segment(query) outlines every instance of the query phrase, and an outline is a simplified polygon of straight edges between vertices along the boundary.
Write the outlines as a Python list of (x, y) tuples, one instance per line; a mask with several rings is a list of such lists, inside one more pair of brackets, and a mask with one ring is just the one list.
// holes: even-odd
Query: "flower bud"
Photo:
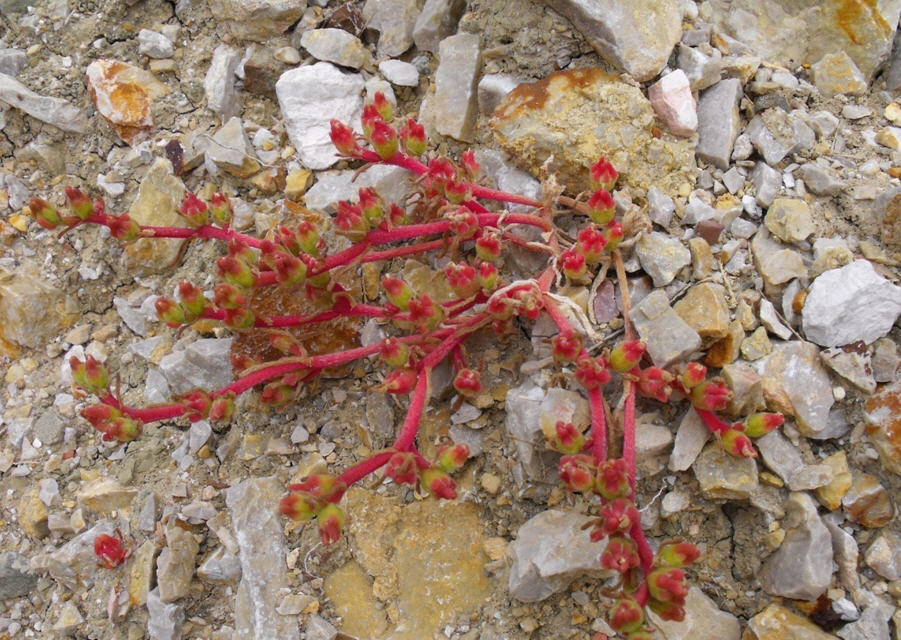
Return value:
[(488, 230), (484, 230), (476, 240), (476, 252), (479, 259), (489, 262), (493, 262), (499, 258), (501, 254), (501, 241), (500, 232), (494, 228)]
[(466, 444), (460, 443), (459, 444), (447, 445), (440, 448), (437, 453), (436, 466), (447, 473), (451, 473), (458, 470), (463, 467), (470, 454), (470, 449)]
[(460, 298), (468, 298), (476, 294), (480, 286), (476, 279), (476, 272), (475, 268), (467, 264), (459, 264), (451, 262), (445, 266), (444, 271), (446, 277), (449, 285), (453, 290), (455, 295)]
[(495, 321), (503, 323), (512, 318), (515, 311), (515, 303), (509, 296), (494, 296), (488, 301), (487, 308), (487, 312)]
[(480, 375), (478, 371), (467, 368), (465, 368), (458, 371), (454, 379), (453, 384), (456, 391), (461, 395), (467, 397), (472, 397), (483, 391), (483, 386), (480, 381)]
[(694, 407), (708, 411), (721, 411), (725, 409), (732, 395), (725, 383), (721, 379), (715, 378), (703, 382), (694, 387), (691, 391), (690, 399)]
[(565, 454), (572, 455), (581, 452), (584, 448), (586, 439), (582, 432), (575, 427), (572, 423), (561, 421), (557, 421), (554, 428), (554, 432), (548, 439), (548, 446), (555, 451)]
[(601, 157), (590, 169), (591, 180), (601, 188), (609, 190), (613, 187), (618, 177), (618, 173), (612, 164), (605, 157)]
[[(219, 283), (214, 288), (214, 301), (217, 306), (223, 309), (235, 309), (242, 308), (246, 303), (246, 298), (242, 293), (235, 285), (228, 283)], [(157, 310), (159, 315), (159, 306)]]
[(296, 395), (295, 388), (280, 381), (275, 381), (265, 385), (260, 395), (260, 402), (267, 405), (271, 405), (275, 407), (282, 407), (292, 402)]
[(399, 144), (397, 134), (394, 128), (383, 122), (376, 122), (369, 138), (374, 151), (384, 160), (389, 160), (398, 152)]
[(299, 483), (294, 483), (288, 486), (289, 490), (296, 491), (303, 491), (325, 502), (338, 502), (344, 494), (348, 486), (342, 481), (339, 481), (335, 476), (325, 473), (306, 475)]
[(583, 454), (574, 454), (576, 455), (563, 456), (560, 460), (558, 468), (558, 476), (566, 488), (572, 492), (586, 492), (593, 489), (595, 481), (596, 467), (591, 456)]
[(311, 221), (303, 220), (299, 223), (296, 236), (300, 251), (292, 251), (296, 256), (301, 251), (314, 257), (318, 257), (325, 248), (325, 244), (321, 237), (318, 229)]
[(457, 204), (462, 202), (471, 198), (472, 194), (472, 190), (469, 183), (460, 181), (454, 178), (444, 183), (444, 196), (450, 203)]
[(614, 571), (623, 574), (627, 572), (631, 569), (639, 566), (640, 560), (635, 542), (628, 538), (620, 536), (616, 536), (609, 539), (607, 546), (601, 557), (601, 566), (606, 569)]
[(575, 250), (584, 256), (585, 261), (590, 264), (596, 264), (602, 260), (607, 242), (602, 232), (595, 225), (588, 225), (579, 232), (577, 239), (577, 243)]
[(317, 517), (317, 524), (319, 531), (321, 540), (324, 545), (332, 544), (340, 539), (341, 531), (345, 524), (346, 518), (344, 513), (336, 504), (327, 504), (319, 510)]
[[(663, 602), (651, 598), (648, 603), (649, 608), (657, 614), (662, 620), (680, 622), (684, 620), (685, 616), (684, 606), (673, 601)], [(634, 640), (631, 636), (629, 640)]]
[(390, 276), (384, 276), (381, 281), (382, 287), (390, 303), (399, 309), (405, 311), (409, 309), (410, 300), (415, 296), (413, 290), (401, 279)]
[(660, 546), (655, 556), (654, 563), (654, 567), (660, 567), (683, 568), (692, 564), (700, 557), (700, 552), (695, 545), (687, 542), (678, 541), (666, 543)]
[(483, 293), (489, 294), (495, 291), (499, 286), (499, 272), (496, 266), (489, 262), (483, 262), (479, 264), (477, 271), (477, 278), (479, 286)]
[(181, 281), (178, 286), (178, 292), (182, 309), (186, 318), (196, 319), (202, 315), (208, 304), (208, 302), (199, 289), (189, 281)]
[(209, 393), (203, 390), (195, 389), (185, 394), (181, 397), (181, 401), (188, 411), (187, 416), (190, 422), (196, 422), (209, 416), (212, 400)]
[(392, 202), (389, 207), (388, 218), (391, 226), (397, 227), (411, 224), (412, 220), (411, 216), (407, 212), (404, 208)]
[(544, 307), (544, 303), (541, 294), (537, 290), (530, 288), (531, 289), (520, 290), (513, 292), (513, 297), (516, 302), (516, 313), (521, 316), (533, 321), (537, 320), (540, 315), (541, 311)]
[(227, 282), (241, 288), (247, 289), (251, 288), (255, 284), (257, 275), (254, 268), (246, 261), (238, 257), (231, 255), (226, 255), (217, 259), (217, 265), (220, 277)]
[(337, 211), (335, 217), (335, 224), (339, 232), (352, 241), (356, 242), (362, 240), (370, 230), (370, 226), (359, 205), (354, 205), (346, 201), (340, 201), (337, 206)]
[(690, 390), (706, 380), (707, 372), (707, 368), (702, 364), (698, 362), (690, 362), (685, 367), (680, 377), (680, 381), (685, 390)]
[(330, 137), (332, 142), (340, 154), (346, 156), (356, 156), (359, 152), (359, 147), (353, 130), (349, 127), (336, 119), (330, 120)]
[(685, 580), (685, 573), (681, 568), (664, 567), (653, 570), (649, 575), (647, 581), (650, 594), (652, 598), (660, 602), (673, 602), (677, 604), (683, 604), (688, 591)]
[(382, 361), (392, 368), (398, 368), (405, 367), (409, 364), (410, 352), (410, 346), (394, 337), (389, 337), (384, 340), (380, 348), (379, 355)]
[(668, 402), (671, 391), (670, 384), (673, 380), (674, 376), (668, 372), (658, 367), (652, 366), (639, 371), (639, 376), (637, 382), (637, 391), (645, 397), (656, 399), (660, 402)]
[(80, 415), (91, 423), (93, 427), (101, 431), (105, 430), (102, 425), (122, 415), (121, 411), (116, 408), (106, 404), (89, 405), (80, 411)]
[(423, 154), (427, 148), (427, 139), (425, 129), (423, 125), (412, 119), (408, 119), (406, 123), (400, 128), (399, 135), (402, 144), (406, 151), (411, 155), (418, 156)]
[(105, 366), (91, 355), (86, 355), (84, 362), (73, 355), (69, 360), (72, 378), (76, 385), (87, 392), (99, 395), (101, 391), (107, 390), (109, 383), (109, 377), (108, 372)]
[(103, 433), (102, 440), (107, 441), (116, 441), (122, 443), (130, 442), (136, 439), (141, 435), (143, 428), (143, 424), (127, 416), (123, 415), (112, 419), (103, 425), (100, 429)]
[(615, 213), (615, 203), (609, 191), (600, 189), (593, 192), (586, 204), (588, 208), (588, 213), (591, 220), (597, 224), (602, 225), (606, 225), (613, 220)]
[(451, 500), (456, 499), (456, 484), (450, 476), (443, 470), (438, 467), (430, 467), (421, 471), (420, 476), (420, 483), (433, 498), (441, 498)]
[(751, 415), (744, 422), (745, 427), (744, 430), (745, 435), (751, 438), (756, 438), (761, 437), (781, 426), (784, 422), (784, 416), (779, 413), (768, 413), (764, 412)]
[(607, 241), (607, 249), (611, 251), (617, 248), (624, 237), (624, 230), (621, 224), (616, 221), (611, 221), (606, 227), (603, 233)]
[(118, 216), (111, 216), (107, 226), (108, 226), (111, 236), (124, 242), (133, 242), (141, 236), (141, 230), (139, 225), (126, 214)]
[(81, 220), (87, 220), (94, 212), (94, 205), (88, 195), (75, 187), (69, 186), (65, 186), (65, 192), (68, 205), (73, 214)]
[(30, 200), (28, 205), (31, 212), (41, 226), (47, 229), (54, 229), (63, 223), (63, 222), (56, 207), (44, 199), (35, 197)]
[(375, 108), (383, 119), (385, 122), (392, 120), (394, 115), (393, 106), (388, 100), (384, 93), (380, 91), (378, 91), (374, 94), (372, 103)]
[(395, 452), (389, 459), (386, 465), (385, 470), (386, 475), (398, 484), (415, 484), (420, 470), (415, 455), (411, 452)]
[[(633, 525), (640, 522), (640, 515), (634, 503), (629, 498), (617, 498), (610, 501), (601, 509), (600, 518), (602, 522), (596, 539), (617, 534), (627, 535)], [(592, 532), (592, 539), (595, 540), (595, 532)]]
[(187, 191), (185, 194), (179, 209), (181, 215), (191, 227), (196, 228), (206, 225), (209, 221), (209, 211), (206, 203), (191, 192)]
[(415, 369), (409, 368), (394, 370), (388, 374), (382, 384), (377, 387), (382, 391), (393, 394), (406, 394), (412, 392), (415, 386), (419, 376)]
[(559, 334), (552, 339), (552, 354), (555, 361), (559, 364), (575, 362), (581, 353), (582, 349), (582, 341), (580, 335), (570, 332)]
[(608, 500), (612, 500), (621, 497), (628, 497), (631, 493), (631, 489), (630, 476), (625, 459), (619, 458), (612, 460), (607, 460), (600, 463), (597, 468), (596, 487), (597, 492), (604, 498)]
[(608, 360), (610, 367), (615, 371), (619, 373), (624, 373), (630, 371), (639, 364), (646, 350), (646, 344), (640, 340), (633, 340), (620, 343), (611, 351)]
[(209, 212), (210, 216), (215, 223), (221, 227), (226, 227), (231, 224), (233, 217), (233, 210), (230, 201), (227, 196), (220, 192), (216, 192), (211, 196), (211, 200), (209, 208)]
[(238, 309), (225, 309), (224, 314), (223, 323), (229, 328), (235, 330), (243, 330), (252, 328), (255, 325), (256, 317), (253, 311), (247, 308), (242, 308)]
[(568, 249), (561, 253), (559, 257), (559, 264), (567, 278), (571, 280), (580, 280), (587, 274), (586, 259), (584, 255), (572, 249)]
[(611, 375), (607, 367), (606, 361), (601, 357), (595, 357), (585, 356), (579, 358), (576, 362), (576, 377), (586, 390), (591, 391), (599, 388), (606, 384), (611, 379)]
[(478, 218), (475, 213), (465, 207), (459, 207), (445, 215), (446, 218), (449, 222), (449, 227), (451, 232), (456, 235), (458, 239), (463, 240), (470, 239), (475, 235), (479, 228)]
[(305, 491), (292, 491), (282, 498), (279, 504), (279, 511), (294, 522), (312, 520), (319, 507), (319, 501), (312, 495)]
[(629, 634), (636, 631), (639, 631), (644, 621), (644, 614), (643, 607), (633, 598), (627, 597), (619, 600), (614, 606), (609, 618), (610, 626), (616, 631), (625, 634)]
[(371, 188), (361, 188), (358, 192), (358, 204), (365, 218), (372, 227), (378, 227), (384, 219), (385, 210), (383, 202), (376, 192)]
[(215, 398), (212, 402), (209, 413), (209, 419), (215, 421), (220, 421), (224, 422), (228, 421), (233, 417), (235, 410), (235, 396), (234, 392), (229, 392)]
[(472, 149), (468, 149), (461, 154), (460, 163), (469, 180), (473, 180), (477, 178), (480, 172), (480, 166), (475, 157), (474, 151)]
[(409, 303), (410, 320), (421, 330), (430, 330), (435, 328), (444, 320), (444, 312), (443, 307), (433, 302), (427, 294), (420, 297), (411, 299)]
[(720, 438), (726, 451), (730, 454), (736, 457), (751, 458), (757, 458), (757, 453), (749, 437), (743, 432), (738, 429), (732, 428), (724, 430), (720, 435)]

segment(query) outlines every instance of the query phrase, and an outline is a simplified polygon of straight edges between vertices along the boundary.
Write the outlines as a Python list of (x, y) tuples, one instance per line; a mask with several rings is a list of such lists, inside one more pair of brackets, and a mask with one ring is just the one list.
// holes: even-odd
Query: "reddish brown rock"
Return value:
[(126, 142), (131, 144), (145, 137), (153, 127), (151, 108), (153, 100), (169, 92), (168, 87), (157, 80), (150, 72), (114, 59), (100, 58), (91, 63), (86, 70), (86, 78), (92, 99), (98, 111), (112, 126), (118, 135)]
[(842, 503), (846, 513), (850, 519), (868, 528), (877, 528), (886, 525), (894, 517), (894, 509), (889, 494), (876, 477), (869, 474), (863, 473), (855, 477), (850, 488), (843, 498)]
[(864, 406), (867, 423), (867, 432), (880, 454), (881, 462), (885, 468), (901, 476), (901, 380), (884, 388), (878, 393), (866, 399)]

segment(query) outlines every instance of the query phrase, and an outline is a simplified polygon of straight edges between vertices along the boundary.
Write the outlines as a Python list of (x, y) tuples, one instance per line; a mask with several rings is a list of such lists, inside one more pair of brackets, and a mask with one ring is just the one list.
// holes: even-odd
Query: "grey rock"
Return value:
[(828, 139), (834, 134), (838, 127), (839, 123), (838, 117), (828, 111), (820, 110), (807, 115), (807, 120), (808, 124), (814, 131), (819, 139)]
[(545, 450), (540, 421), (541, 408), (545, 398), (545, 390), (528, 380), (518, 387), (509, 389), (505, 398), (506, 414), (505, 426), (516, 448), (518, 461), (526, 477), (531, 480), (547, 480), (555, 469), (554, 455)]
[(420, 0), (367, 0), (362, 10), (363, 16), (368, 28), (373, 29), (379, 32), (377, 47), (377, 57), (381, 59), (387, 57), (398, 57), (413, 45), (413, 31), (420, 13), (422, 4)]
[(844, 626), (835, 633), (843, 640), (888, 640), (890, 636), (889, 622), (897, 608), (879, 598), (872, 596), (868, 605), (862, 612), (859, 619)]
[(174, 394), (181, 394), (195, 388), (213, 390), (225, 386), (231, 382), (232, 378), (230, 360), (230, 353), (233, 337), (222, 339), (201, 339), (189, 345), (186, 349), (165, 356), (160, 363), (160, 370), (166, 378)]
[(865, 393), (873, 393), (876, 389), (876, 381), (873, 374), (873, 368), (869, 352), (860, 353), (853, 351), (846, 351), (838, 347), (833, 347), (821, 351), (821, 357), (825, 365), (841, 377)]
[(736, 218), (730, 227), (730, 232), (734, 238), (749, 239), (757, 232), (758, 225), (750, 221), (743, 218)]
[(782, 161), (785, 157), (811, 147), (816, 136), (813, 130), (805, 124), (801, 118), (792, 116), (781, 109), (773, 108), (766, 111), (762, 114), (755, 116), (748, 125), (746, 132), (754, 146), (768, 165), (775, 165)]
[(707, 445), (692, 465), (692, 469), (699, 484), (702, 494), (707, 498), (713, 500), (727, 499), (732, 500), (745, 500), (755, 494), (759, 486), (758, 471), (755, 460), (751, 458), (739, 458), (726, 453), (721, 444), (716, 441)]
[(183, 634), (184, 606), (180, 603), (164, 603), (159, 594), (159, 586), (147, 593), (147, 607), (148, 611), (147, 632), (152, 640), (181, 640)]
[(166, 529), (166, 536), (167, 544), (157, 558), (157, 577), (159, 598), (164, 603), (172, 603), (186, 595), (194, 574), (195, 560), (199, 547), (192, 534), (178, 526), (172, 525)]
[(736, 167), (732, 167), (723, 174), (723, 182), (730, 193), (734, 194), (744, 187), (745, 181), (745, 175)]
[[(518, 168), (512, 164), (500, 153), (491, 149), (483, 148), (475, 151), (475, 156), (480, 165), (485, 176), (489, 181), (493, 180), (494, 186), (498, 189), (536, 199), (541, 197), (541, 183), (533, 177), (529, 173)], [(524, 206), (511, 205), (508, 209), (515, 211), (532, 209)]]
[(822, 346), (838, 346), (861, 340), (868, 344), (889, 332), (901, 313), (901, 288), (876, 273), (871, 263), (865, 260), (858, 260), (846, 266), (825, 272), (814, 280), (809, 290), (802, 313), (802, 323), (805, 335), (810, 340)]
[(783, 324), (776, 312), (774, 305), (768, 300), (764, 298), (760, 300), (759, 309), (759, 316), (762, 324), (769, 332), (784, 340), (790, 340), (793, 334), (790, 329)]
[(864, 556), (866, 564), (878, 574), (884, 578), (891, 581), (901, 579), (901, 535), (888, 529), (883, 529), (867, 549)]
[(209, 0), (210, 9), (218, 22), (222, 23), (229, 31), (240, 39), (247, 39), (265, 43), (273, 37), (280, 35), (300, 19), (307, 5), (306, 0)]
[(836, 19), (836, 6), (814, 0), (801, 0), (792, 4), (779, 0), (713, 0), (710, 4), (712, 20), (717, 31), (733, 37), (745, 44), (756, 54), (769, 61), (793, 68), (798, 65), (815, 63), (826, 54), (846, 51), (867, 78), (871, 78), (889, 55), (901, 8), (901, 2), (890, 0), (872, 4), (853, 12), (848, 20)]
[(723, 79), (701, 93), (698, 102), (698, 142), (695, 150), (697, 158), (724, 170), (728, 169), (733, 147), (740, 130), (741, 120), (738, 107), (742, 94), (741, 82), (736, 78)]
[(896, 29), (892, 51), (887, 71), (884, 77), (887, 91), (896, 91), (901, 85), (901, 34)]
[(334, 640), (337, 636), (338, 632), (336, 628), (320, 616), (313, 614), (309, 618), (304, 629), (306, 640)]
[(718, 211), (704, 199), (710, 197), (707, 192), (696, 190), (689, 195), (689, 200), (685, 207), (681, 223), (686, 226), (693, 226), (703, 221), (718, 218)]
[(488, 115), (492, 114), (505, 96), (523, 81), (519, 78), (506, 74), (485, 74), (480, 78), (477, 89), (477, 100), (480, 114)]
[(94, 576), (98, 569), (97, 564), (97, 558), (93, 548), (94, 540), (100, 534), (113, 535), (116, 527), (111, 521), (105, 520), (99, 522), (89, 529), (79, 534), (46, 556), (33, 558), (31, 565), (33, 571), (46, 570), (52, 578), (73, 591), (93, 584)]
[(813, 252), (814, 250), (814, 261), (810, 269), (810, 276), (815, 277), (829, 270), (839, 268), (847, 265), (854, 261), (854, 257), (848, 246), (847, 242), (842, 238), (819, 238), (814, 241)]
[(444, 39), (439, 45), (439, 63), (434, 75), (434, 93), (429, 94), (421, 106), (420, 118), (432, 129), (442, 135), (465, 141), (470, 140), (477, 112), (477, 104), (476, 99), (478, 78), (481, 65), (481, 38), (478, 34), (460, 33)]
[(825, 592), (831, 582), (833, 553), (831, 534), (818, 515), (814, 500), (807, 494), (793, 493), (786, 502), (786, 517), (783, 522), (786, 535), (779, 549), (766, 560), (759, 574), (762, 587), (767, 593), (795, 599), (814, 600)]
[(15, 77), (27, 63), (27, 56), (26, 52), (18, 49), (10, 48), (2, 48), (0, 51), (0, 73), (4, 74), (8, 76)]
[(797, 278), (807, 276), (807, 269), (800, 254), (796, 251), (789, 248), (771, 236), (768, 230), (762, 226), (758, 230), (751, 242), (751, 247), (758, 269), (768, 285), (774, 286), (783, 284)]
[(833, 437), (830, 433), (829, 412), (834, 402), (831, 380), (819, 357), (819, 349), (811, 343), (794, 341), (774, 345), (772, 353), (754, 365), (763, 382), (764, 395), (768, 405), (795, 417), (798, 429), (805, 436), (819, 439)]
[(646, 341), (648, 354), (657, 366), (665, 367), (688, 356), (699, 348), (701, 343), (700, 337), (670, 306), (666, 294), (660, 290), (655, 290), (639, 302), (630, 312), (630, 317), (640, 337)]
[(27, 595), (37, 586), (37, 576), (30, 571), (28, 558), (16, 552), (11, 551), (0, 554), (0, 601)]
[(597, 579), (608, 573), (601, 569), (599, 559), (605, 548), (605, 542), (597, 543), (590, 540), (590, 532), (582, 527), (591, 520), (588, 516), (566, 511), (549, 510), (536, 515), (519, 528), (516, 539), (510, 546), (508, 552), (512, 560), (508, 584), (508, 589), (511, 596), (523, 602), (538, 602), (564, 589), (577, 577), (587, 576)]
[(822, 519), (830, 532), (834, 559), (838, 568), (838, 574), (841, 585), (852, 593), (857, 592), (860, 588), (860, 574), (858, 569), (859, 549), (854, 537), (838, 525), (844, 519), (839, 515), (836, 519), (839, 523), (833, 522), (829, 516)]
[[(136, 334), (142, 336), (147, 335), (147, 324), (148, 320), (156, 320), (156, 316), (155, 309), (150, 317), (142, 306), (133, 306), (129, 300), (117, 296), (113, 298), (113, 302), (119, 316), (128, 328)], [(154, 295), (154, 302), (156, 298)]]
[(34, 424), (33, 431), (34, 436), (38, 439), (45, 445), (50, 445), (60, 443), (62, 439), (65, 424), (56, 412), (51, 410), (43, 413)]
[(863, 105), (847, 104), (842, 107), (841, 113), (842, 117), (852, 120), (860, 119), (872, 115), (873, 111), (870, 107)]
[(456, 32), (457, 24), (466, 6), (465, 0), (426, 0), (421, 12), (415, 21), (412, 33), (413, 40), (419, 50), (437, 53), (440, 41)]
[(636, 254), (644, 270), (653, 280), (655, 287), (663, 287), (671, 282), (682, 268), (688, 265), (691, 261), (691, 253), (678, 238), (674, 238), (664, 233), (652, 232), (643, 234), (636, 245)]
[(224, 547), (219, 546), (198, 565), (197, 575), (201, 580), (215, 584), (236, 584), (240, 579), (242, 574), (240, 561), (237, 555), (230, 552)]
[(648, 214), (653, 222), (665, 228), (669, 226), (675, 211), (675, 204), (669, 195), (661, 191), (656, 186), (652, 186), (648, 188), (647, 199), (650, 208)]
[(164, 34), (147, 29), (141, 29), (138, 34), (139, 53), (153, 59), (163, 59), (171, 57), (175, 51), (172, 43)]
[(657, 1), (646, 0), (624, 3), (613, 0), (545, 0), (546, 4), (566, 17), (585, 37), (598, 53), (610, 63), (632, 75), (638, 81), (649, 81), (663, 68), (674, 46), (681, 38), (681, 14), (678, 1), (672, 0)]
[(88, 125), (85, 116), (81, 110), (65, 100), (37, 94), (16, 80), (11, 76), (0, 72), (0, 101), (18, 109), (39, 120), (57, 127), (64, 131), (76, 133), (83, 133)]
[(235, 85), (235, 73), (241, 60), (241, 53), (228, 45), (221, 44), (214, 49), (212, 59), (204, 79), (204, 87), (208, 108), (217, 114), (222, 122), (227, 121), (240, 112), (240, 97)]
[(834, 475), (829, 466), (824, 464), (814, 465), (806, 465), (796, 447), (779, 431), (774, 431), (756, 440), (756, 444), (764, 463), (785, 482), (791, 491), (801, 491), (815, 489), (828, 484), (833, 480)]
[(708, 47), (709, 53), (705, 53), (702, 49), (680, 44), (677, 48), (676, 64), (679, 69), (683, 70), (688, 78), (692, 90), (697, 91), (705, 89), (720, 81), (720, 75), (722, 68), (722, 55), (718, 49)]
[(897, 371), (901, 362), (901, 356), (899, 356), (897, 346), (891, 339), (885, 338), (877, 340), (874, 344), (874, 350), (872, 360), (873, 376), (876, 381), (880, 383), (893, 382), (896, 376)]
[(731, 158), (734, 161), (738, 161), (747, 160), (755, 150), (749, 136), (745, 133), (741, 133), (735, 140), (732, 151)]
[(371, 69), (374, 61), (370, 52), (357, 37), (342, 29), (336, 28), (310, 29), (303, 33), (300, 40), (301, 46), (305, 49), (316, 59), (355, 69)]
[(649, 612), (649, 618), (660, 631), (666, 640), (739, 640), (741, 636), (741, 629), (738, 619), (730, 613), (720, 610), (714, 602), (697, 585), (691, 586), (685, 599), (685, 619), (681, 621), (664, 621), (653, 612)]
[(276, 612), (282, 589), (289, 585), (285, 561), (286, 549), (280, 515), (275, 507), (284, 492), (282, 483), (274, 477), (248, 479), (226, 490), (226, 504), (229, 509), (238, 546), (242, 573), (235, 615), (235, 627), (247, 637), (258, 640), (277, 638), (285, 640), (299, 640), (300, 634), (297, 617), (292, 615), (280, 615)]
[(419, 72), (415, 66), (409, 63), (398, 60), (385, 60), (379, 63), (378, 68), (383, 77), (393, 85), (414, 87), (418, 86), (419, 80)]
[(401, 203), (405, 195), (409, 193), (413, 185), (412, 173), (402, 168), (384, 165), (377, 165), (369, 168), (361, 174), (354, 170), (320, 172), (316, 183), (305, 193), (305, 205), (311, 209), (323, 210), (342, 200), (357, 201), (359, 188), (372, 187), (387, 201), (393, 203)]
[(814, 163), (806, 163), (797, 170), (797, 176), (801, 178), (808, 190), (817, 195), (835, 196), (842, 192), (845, 183), (840, 179), (836, 177), (829, 171)]
[(356, 74), (346, 74), (330, 63), (319, 62), (315, 64), (290, 70), (281, 75), (276, 84), (276, 93), (289, 137), (297, 150), (302, 163), (312, 169), (325, 169), (336, 163), (339, 159), (329, 137), (331, 119), (336, 119), (358, 129), (362, 105), (363, 78)]
[(211, 143), (207, 147), (205, 153), (206, 159), (228, 171), (241, 173), (245, 171), (246, 163), (255, 164), (253, 148), (247, 136), (241, 119), (236, 116), (231, 118), (213, 135)]

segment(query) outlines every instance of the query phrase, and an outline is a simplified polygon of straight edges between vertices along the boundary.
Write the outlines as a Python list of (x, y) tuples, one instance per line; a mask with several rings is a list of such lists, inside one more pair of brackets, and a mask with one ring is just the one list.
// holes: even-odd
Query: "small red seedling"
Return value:
[(113, 569), (120, 565), (130, 554), (130, 549), (123, 545), (123, 537), (121, 531), (117, 528), (115, 532), (116, 538), (107, 534), (99, 534), (94, 541), (94, 551), (100, 560), (99, 566), (109, 569)]

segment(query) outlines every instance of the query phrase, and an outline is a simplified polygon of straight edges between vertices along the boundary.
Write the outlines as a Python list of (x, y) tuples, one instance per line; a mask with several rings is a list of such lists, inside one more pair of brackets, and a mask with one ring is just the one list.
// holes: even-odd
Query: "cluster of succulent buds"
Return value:
[(469, 446), (463, 444), (443, 445), (439, 450), (435, 460), (430, 462), (414, 451), (397, 451), (391, 454), (385, 468), (385, 475), (398, 484), (418, 485), (433, 497), (452, 500), (456, 498), (456, 483), (449, 475), (462, 468), (470, 454)]
[(347, 488), (346, 483), (329, 474), (315, 474), (306, 477), (301, 482), (288, 485), (289, 493), (280, 500), (279, 509), (281, 513), (296, 522), (316, 520), (323, 544), (330, 544), (338, 540), (346, 520), (345, 514), (337, 504), (343, 496)]

